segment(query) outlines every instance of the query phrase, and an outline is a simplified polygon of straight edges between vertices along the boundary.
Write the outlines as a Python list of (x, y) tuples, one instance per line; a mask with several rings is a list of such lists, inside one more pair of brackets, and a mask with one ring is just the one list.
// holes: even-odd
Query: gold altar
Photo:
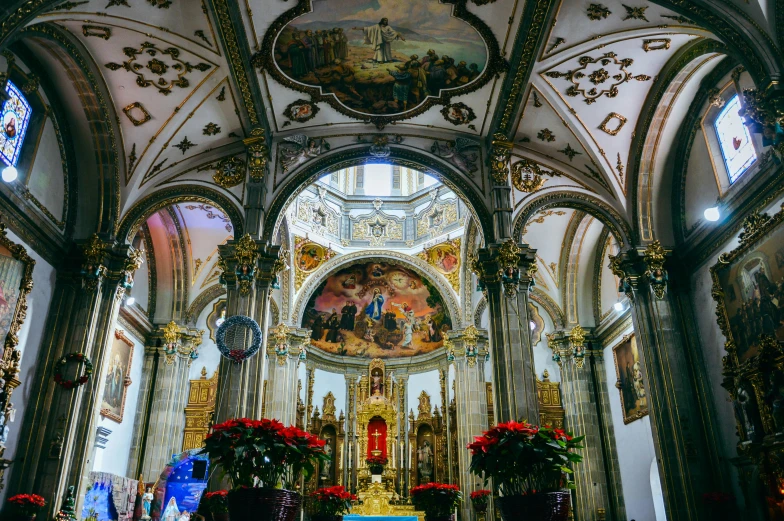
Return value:
[(358, 491), (357, 495), (360, 502), (352, 507), (352, 514), (363, 515), (404, 516), (412, 516), (416, 515), (420, 521), (424, 521), (424, 512), (416, 511), (414, 506), (406, 502), (405, 504), (394, 491), (388, 489), (385, 483), (369, 483), (365, 489)]

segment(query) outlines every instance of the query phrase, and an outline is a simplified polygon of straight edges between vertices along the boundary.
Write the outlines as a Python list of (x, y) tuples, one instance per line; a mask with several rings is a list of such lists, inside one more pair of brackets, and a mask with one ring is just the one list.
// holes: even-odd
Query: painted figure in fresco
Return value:
[(347, 289), (355, 289), (356, 287), (356, 278), (354, 275), (350, 275), (347, 279), (342, 282), (342, 286)]
[(378, 63), (384, 63), (393, 61), (391, 46), (391, 42), (399, 39), (405, 41), (405, 39), (401, 34), (389, 27), (388, 17), (381, 19), (378, 24), (362, 28), (360, 27), (354, 27), (351, 29), (363, 31), (365, 39), (365, 44), (373, 45), (374, 53), (373, 60)]
[(374, 264), (372, 270), (372, 275), (377, 278), (382, 276), (383, 274), (381, 268), (378, 264)]
[(398, 71), (392, 70), (387, 71), (395, 80), (393, 88), (393, 99), (402, 110), (406, 110), (407, 108), (409, 92), (412, 76), (407, 70), (400, 70)]
[(456, 268), (458, 261), (457, 257), (450, 250), (439, 249), (437, 253), (436, 264), (441, 269), (446, 273), (450, 273)]
[(403, 324), (403, 335), (404, 333), (403, 341), (400, 347), (406, 348), (410, 348), (413, 338), (413, 325), (412, 320), (407, 318)]
[(327, 324), (328, 331), (325, 341), (332, 343), (338, 343), (340, 336), (339, 329), (340, 331), (340, 322), (338, 318), (337, 313), (335, 308), (333, 308), (332, 313), (329, 318)]
[(149, 519), (150, 515), (151, 507), (154, 496), (153, 495), (150, 487), (146, 487), (146, 492), (142, 496), (142, 500), (143, 514), (142, 519)]
[(288, 49), (288, 53), (291, 65), (292, 76), (297, 77), (304, 76), (308, 71), (305, 54), (308, 52), (304, 43), (300, 37), (300, 33), (296, 32), (292, 34), (292, 39), (289, 44)]
[(345, 304), (341, 310), (340, 328), (349, 331), (353, 330), (354, 315), (351, 310), (351, 302), (346, 300)]
[(382, 310), (384, 302), (384, 297), (383, 297), (379, 288), (375, 288), (373, 292), (373, 296), (370, 303), (366, 308), (365, 311), (368, 316), (374, 320), (380, 320), (382, 316)]
[(319, 313), (316, 317), (311, 327), (311, 339), (316, 341), (320, 341), (323, 335), (324, 329), (324, 325), (323, 318)]

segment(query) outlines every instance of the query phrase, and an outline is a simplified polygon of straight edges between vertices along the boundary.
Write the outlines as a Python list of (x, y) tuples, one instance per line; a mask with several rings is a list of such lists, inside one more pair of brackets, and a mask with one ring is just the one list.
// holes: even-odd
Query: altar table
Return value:
[(351, 514), (352, 515), (343, 516), (343, 521), (417, 521), (420, 519), (416, 516), (359, 516)]

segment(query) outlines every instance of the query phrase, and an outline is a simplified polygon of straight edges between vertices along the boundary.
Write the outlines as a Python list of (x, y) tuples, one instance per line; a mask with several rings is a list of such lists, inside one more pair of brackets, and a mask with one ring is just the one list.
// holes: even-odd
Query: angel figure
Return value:
[(330, 144), (321, 138), (316, 138), (312, 139), (303, 134), (298, 134), (284, 138), (284, 142), (280, 152), (283, 171), (287, 172), (310, 159), (319, 156), (322, 152), (330, 151)]
[(480, 145), (475, 141), (463, 137), (459, 137), (452, 141), (447, 141), (442, 145), (436, 140), (431, 147), (431, 152), (440, 157), (448, 161), (461, 170), (467, 172), (471, 177), (478, 169), (477, 162), (479, 158), (478, 150)]

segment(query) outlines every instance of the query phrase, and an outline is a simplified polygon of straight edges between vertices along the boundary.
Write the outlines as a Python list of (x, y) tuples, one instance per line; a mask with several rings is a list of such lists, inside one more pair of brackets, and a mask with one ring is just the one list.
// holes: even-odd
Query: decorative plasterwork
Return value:
[(152, 117), (150, 113), (146, 110), (140, 102), (135, 102), (128, 105), (121, 110), (131, 122), (135, 126), (139, 126), (149, 121)]
[[(627, 118), (615, 112), (610, 112), (602, 122), (599, 127), (599, 129), (612, 136), (616, 136), (627, 122)], [(614, 118), (617, 122), (613, 128), (609, 128), (608, 125)]]
[(295, 291), (299, 290), (306, 279), (322, 265), (337, 254), (330, 248), (326, 248), (322, 245), (305, 238), (294, 235), (294, 255), (295, 277), (294, 283)]
[(286, 27), (297, 18), (308, 14), (314, 9), (311, 0), (299, 0), (298, 4), (284, 13), (273, 22), (265, 33), (260, 51), (254, 55), (252, 61), (253, 65), (264, 69), (277, 81), (287, 87), (310, 95), (313, 102), (325, 102), (342, 114), (355, 119), (372, 123), (380, 129), (392, 122), (408, 119), (423, 113), (437, 105), (448, 105), (452, 98), (478, 90), (507, 69), (508, 65), (501, 53), (493, 31), (478, 17), (466, 8), (466, 0), (453, 0), (452, 16), (465, 22), (478, 32), (486, 47), (487, 53), (487, 63), (481, 74), (466, 84), (456, 88), (442, 89), (440, 96), (430, 95), (420, 103), (403, 111), (389, 114), (371, 114), (353, 109), (343, 103), (333, 93), (324, 91), (319, 87), (296, 81), (284, 74), (275, 61), (276, 43)]
[(296, 219), (301, 222), (309, 224), (314, 233), (324, 236), (330, 235), (335, 237), (339, 237), (339, 217), (337, 213), (328, 206), (320, 195), (318, 201), (301, 197), (297, 200)]
[(597, 58), (589, 56), (583, 56), (578, 60), (580, 67), (565, 72), (551, 71), (544, 73), (549, 78), (565, 78), (573, 84), (565, 91), (567, 95), (573, 97), (582, 96), (586, 104), (594, 104), (599, 97), (615, 98), (619, 93), (619, 86), (632, 80), (641, 81), (651, 80), (650, 76), (640, 74), (636, 75), (626, 69), (634, 63), (632, 58), (618, 59), (617, 54), (613, 52), (608, 52)]
[(360, 216), (356, 218), (350, 216), (351, 224), (351, 238), (354, 240), (368, 240), (371, 247), (378, 247), (383, 246), (389, 240), (403, 240), (403, 231), (405, 223), (404, 219), (400, 219), (386, 214), (379, 210), (377, 210), (366, 216)]
[(416, 216), (416, 234), (417, 238), (423, 237), (428, 235), (435, 237), (442, 233), (445, 227), (450, 225), (458, 221), (458, 199), (443, 201), (435, 200), (431, 205)]

